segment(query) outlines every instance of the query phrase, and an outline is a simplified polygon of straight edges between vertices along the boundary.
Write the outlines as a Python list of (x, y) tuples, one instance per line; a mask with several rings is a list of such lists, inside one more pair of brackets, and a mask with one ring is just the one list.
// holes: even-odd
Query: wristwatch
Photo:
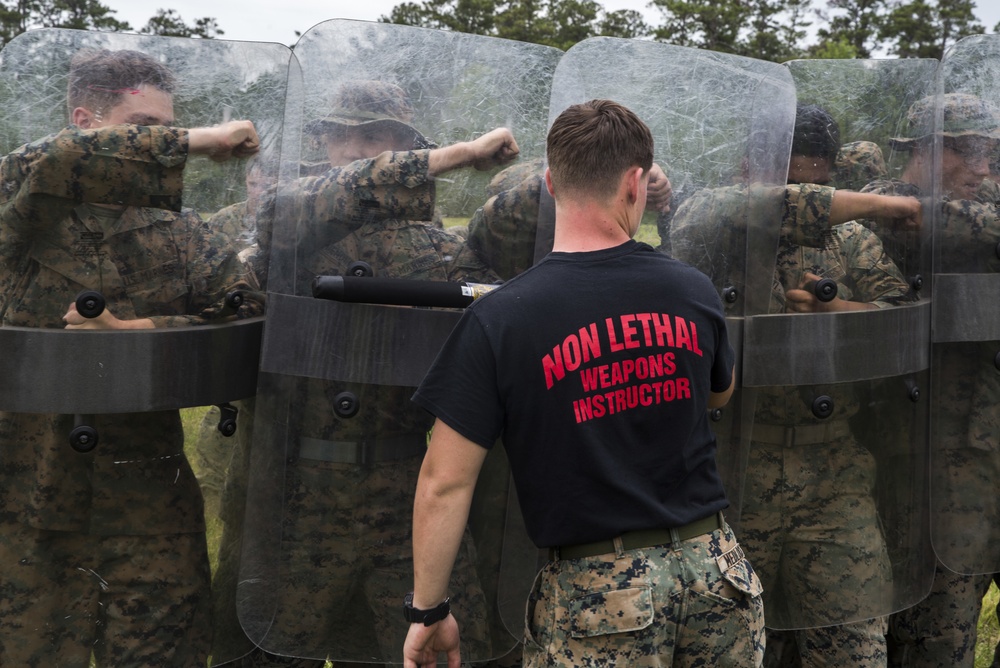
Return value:
[(426, 626), (430, 626), (447, 617), (450, 612), (450, 598), (446, 598), (444, 601), (433, 608), (424, 610), (413, 607), (413, 592), (409, 592), (404, 598), (403, 607), (403, 614), (406, 621), (412, 623), (422, 623)]

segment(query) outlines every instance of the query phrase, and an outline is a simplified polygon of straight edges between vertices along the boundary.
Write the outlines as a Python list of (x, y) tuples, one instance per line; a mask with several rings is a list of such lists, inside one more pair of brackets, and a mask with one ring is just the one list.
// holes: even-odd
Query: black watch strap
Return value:
[(403, 614), (406, 621), (412, 623), (422, 623), (426, 626), (430, 626), (447, 617), (450, 612), (450, 598), (446, 598), (444, 601), (433, 608), (425, 610), (414, 608), (412, 604), (413, 598), (413, 591), (405, 595), (403, 606)]

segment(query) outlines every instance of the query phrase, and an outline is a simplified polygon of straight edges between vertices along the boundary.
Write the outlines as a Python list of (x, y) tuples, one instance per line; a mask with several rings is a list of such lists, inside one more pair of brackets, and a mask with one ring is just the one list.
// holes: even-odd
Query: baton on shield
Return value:
[(343, 302), (446, 308), (465, 308), (478, 298), (495, 289), (498, 285), (464, 282), (425, 281), (357, 276), (315, 276), (312, 285), (312, 297)]

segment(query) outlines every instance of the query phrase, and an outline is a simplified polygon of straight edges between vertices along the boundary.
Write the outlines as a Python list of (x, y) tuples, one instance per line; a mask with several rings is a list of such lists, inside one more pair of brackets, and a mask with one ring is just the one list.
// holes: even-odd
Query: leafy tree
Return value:
[(607, 13), (596, 0), (425, 0), (419, 3), (408, 1), (395, 6), (389, 16), (382, 16), (379, 21), (485, 35), (541, 44), (567, 49), (575, 43), (594, 35), (604, 35), (622, 37), (644, 37), (651, 31), (637, 11), (625, 10)]
[[(128, 23), (115, 18), (116, 11), (98, 0), (0, 0), (0, 47), (21, 33), (34, 28), (63, 28), (102, 31), (130, 31), (134, 28)], [(161, 10), (139, 32), (150, 34), (210, 38), (224, 34), (214, 19), (207, 17), (198, 19), (189, 27), (174, 10)]]
[(747, 56), (775, 62), (783, 62), (803, 55), (800, 45), (806, 34), (806, 30), (811, 24), (806, 20), (807, 12), (810, 6), (810, 0), (749, 0), (748, 4), (750, 11), (748, 19), (749, 34), (741, 43), (739, 52)]
[(496, 31), (495, 13), (497, 9), (496, 0), (427, 0), (421, 3), (405, 2), (395, 6), (388, 17), (382, 16), (379, 21), (439, 29), (444, 29), (473, 34), (494, 35)]
[(741, 27), (747, 24), (750, 13), (749, 5), (741, 0), (652, 0), (651, 4), (660, 10), (664, 18), (664, 23), (654, 31), (656, 39), (679, 45), (732, 53), (740, 52), (739, 38)]
[(893, 9), (880, 30), (879, 38), (888, 42), (890, 53), (904, 58), (915, 57), (942, 58), (947, 48), (963, 37), (984, 32), (983, 27), (976, 19), (973, 13), (975, 5), (974, 0), (938, 0), (932, 5), (923, 0), (912, 0)]
[(224, 31), (218, 27), (216, 19), (207, 17), (196, 19), (193, 26), (188, 26), (174, 9), (169, 10), (159, 9), (154, 17), (150, 18), (146, 25), (141, 29), (139, 33), (164, 36), (193, 37), (209, 39), (224, 35)]
[(640, 38), (652, 34), (653, 28), (645, 22), (641, 13), (635, 10), (617, 10), (605, 14), (603, 19), (598, 22), (597, 29), (597, 35), (625, 38)]
[[(817, 11), (818, 16), (826, 23), (826, 27), (822, 28), (817, 31), (821, 47), (824, 43), (843, 41), (850, 45), (858, 58), (870, 58), (872, 54), (879, 46), (878, 39), (888, 13), (888, 0), (827, 0), (827, 10)], [(831, 16), (829, 10), (837, 12)]]

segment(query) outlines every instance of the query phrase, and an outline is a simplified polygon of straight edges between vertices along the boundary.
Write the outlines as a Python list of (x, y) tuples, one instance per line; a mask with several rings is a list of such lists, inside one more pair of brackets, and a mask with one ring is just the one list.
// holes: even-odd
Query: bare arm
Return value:
[(446, 147), (430, 150), (428, 173), (432, 176), (438, 176), (461, 167), (472, 166), (479, 170), (487, 170), (513, 161), (520, 152), (512, 133), (507, 128), (497, 128), (469, 142), (459, 142)]
[(215, 126), (204, 128), (194, 128), (189, 130), (189, 140), (188, 150), (190, 154), (203, 154), (215, 161), (223, 161), (233, 158), (243, 158), (248, 157), (258, 152), (260, 145), (260, 141), (252, 122), (244, 120), (231, 121)]
[(834, 225), (865, 218), (887, 219), (898, 222), (895, 226), (904, 229), (919, 229), (920, 223), (921, 206), (919, 200), (913, 197), (905, 197), (840, 190), (834, 192), (830, 210), (830, 224)]
[(720, 393), (712, 392), (711, 391), (708, 402), (708, 408), (713, 409), (720, 408), (726, 405), (731, 397), (734, 391), (736, 383), (736, 377), (735, 370), (733, 370), (731, 383), (728, 389)]

